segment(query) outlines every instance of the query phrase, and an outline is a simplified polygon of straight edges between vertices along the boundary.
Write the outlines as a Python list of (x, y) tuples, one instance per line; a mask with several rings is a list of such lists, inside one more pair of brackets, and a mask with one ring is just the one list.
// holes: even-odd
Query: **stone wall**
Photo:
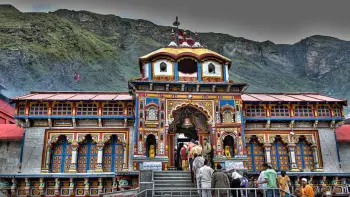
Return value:
[(320, 140), (321, 152), (322, 154), (323, 168), (325, 172), (343, 172), (343, 170), (339, 168), (339, 164), (337, 154), (336, 141), (333, 129), (327, 128), (325, 129), (319, 129), (318, 131)]
[(21, 141), (0, 141), (0, 173), (18, 173), (19, 171), (19, 166), (21, 147)]
[(344, 172), (350, 172), (350, 143), (348, 142), (342, 142), (338, 144), (339, 147), (340, 161), (341, 159), (342, 169)]
[(23, 153), (22, 164), (21, 173), (40, 173), (41, 171), (42, 154), (44, 147), (44, 140), (45, 132), (46, 128), (38, 127), (33, 127), (29, 128), (25, 128), (25, 138), (24, 142)]

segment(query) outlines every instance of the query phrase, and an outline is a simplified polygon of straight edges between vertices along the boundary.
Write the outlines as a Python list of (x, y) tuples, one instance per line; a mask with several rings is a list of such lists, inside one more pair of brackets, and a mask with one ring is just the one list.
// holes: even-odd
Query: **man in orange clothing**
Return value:
[(307, 180), (306, 178), (302, 178), (301, 183), (302, 187), (301, 185), (300, 192), (300, 197), (314, 197), (314, 193), (313, 188), (309, 185), (307, 184)]

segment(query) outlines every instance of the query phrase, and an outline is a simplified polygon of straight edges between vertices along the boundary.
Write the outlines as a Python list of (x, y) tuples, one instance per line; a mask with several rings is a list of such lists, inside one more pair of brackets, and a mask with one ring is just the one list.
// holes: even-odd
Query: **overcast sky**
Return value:
[(141, 19), (149, 20), (156, 24), (171, 26), (177, 15), (181, 24), (180, 27), (193, 31), (225, 33), (238, 37), (242, 37), (257, 41), (262, 41), (269, 40), (281, 44), (285, 43), (288, 44), (297, 42), (306, 37), (313, 35), (326, 35), (335, 37), (346, 40), (350, 40), (350, 0), (254, 0), (243, 0), (239, 1), (233, 0), (176, 0), (172, 1), (168, 0), (45, 0), (0, 0), (0, 4), (12, 4), (18, 9), (23, 12), (28, 12), (39, 11), (43, 12), (52, 11), (63, 8), (73, 10), (86, 10), (102, 14), (112, 14), (126, 18)]

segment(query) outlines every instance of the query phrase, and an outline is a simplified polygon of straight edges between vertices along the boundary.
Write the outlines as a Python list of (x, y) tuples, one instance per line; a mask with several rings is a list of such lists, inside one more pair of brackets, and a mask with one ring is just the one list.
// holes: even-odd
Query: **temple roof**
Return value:
[(12, 98), (11, 101), (18, 100), (37, 100), (58, 101), (80, 101), (84, 100), (97, 101), (112, 101), (129, 100), (133, 100), (132, 96), (130, 96), (128, 92), (41, 92), (33, 91), (28, 94), (25, 95)]
[[(33, 101), (35, 100), (40, 101), (46, 100), (47, 101), (81, 101), (85, 100), (92, 101), (108, 101), (129, 100), (133, 100), (132, 96), (130, 96), (128, 92), (49, 92), (41, 92), (33, 91), (28, 94), (12, 98), (11, 101), (22, 101), (26, 100)], [(242, 94), (242, 100), (245, 102), (314, 102), (312, 103), (321, 102), (336, 102), (340, 103), (347, 104), (346, 100), (339, 99), (311, 92), (305, 92), (299, 93), (246, 93)]]
[(228, 67), (230, 68), (231, 64), (231, 60), (228, 58), (220, 54), (210, 50), (206, 48), (200, 47), (165, 47), (160, 49), (159, 49), (150, 53), (139, 58), (140, 70), (142, 70), (142, 66), (143, 62), (150, 60), (155, 57), (164, 55), (165, 56), (169, 56), (175, 59), (182, 58), (180, 57), (188, 56), (193, 57), (199, 60), (200, 60), (206, 57), (215, 57), (227, 63), (228, 63)]
[(24, 130), (23, 128), (18, 126), (15, 124), (0, 124), (0, 140), (21, 140), (23, 135)]
[(345, 100), (335, 98), (319, 94), (320, 93), (310, 92), (305, 92), (301, 93), (246, 93), (242, 95), (242, 100), (244, 101), (259, 102), (343, 102), (346, 104), (347, 101)]

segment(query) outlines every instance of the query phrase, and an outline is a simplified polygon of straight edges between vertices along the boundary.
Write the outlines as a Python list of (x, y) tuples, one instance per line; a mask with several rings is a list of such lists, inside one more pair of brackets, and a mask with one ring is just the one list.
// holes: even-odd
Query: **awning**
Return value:
[(15, 124), (0, 124), (0, 140), (21, 140), (23, 135), (24, 129), (20, 127)]
[(336, 130), (337, 141), (340, 142), (350, 142), (350, 124), (345, 124), (341, 126)]

